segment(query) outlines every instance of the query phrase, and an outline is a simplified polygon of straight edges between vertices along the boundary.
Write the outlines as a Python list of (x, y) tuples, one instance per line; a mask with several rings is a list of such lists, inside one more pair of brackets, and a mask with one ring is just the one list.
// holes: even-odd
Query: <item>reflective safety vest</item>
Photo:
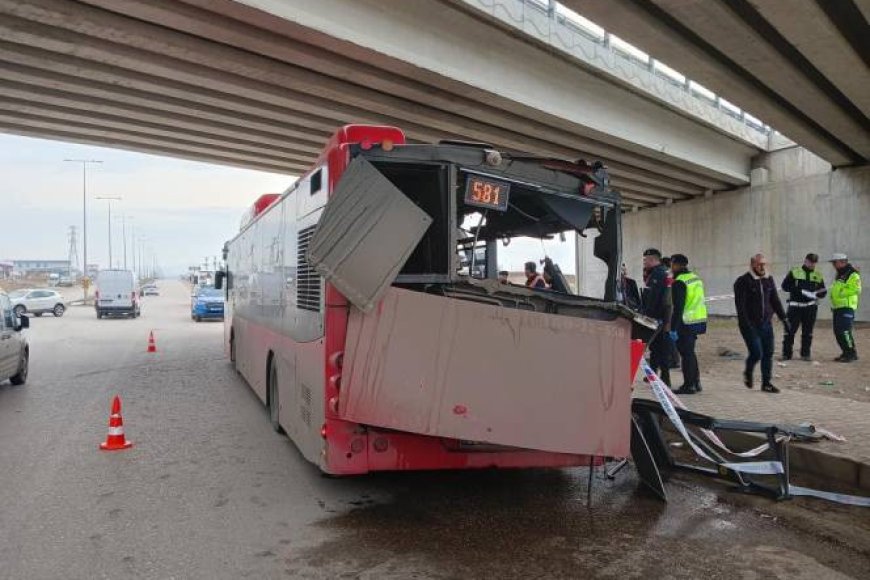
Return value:
[(707, 311), (705, 303), (705, 298), (703, 281), (695, 273), (687, 272), (677, 276), (675, 280), (683, 283), (686, 287), (686, 294), (682, 317), (683, 325), (695, 324), (707, 321)]
[(860, 275), (856, 270), (845, 280), (838, 278), (834, 281), (830, 291), (831, 304), (833, 309), (848, 308), (854, 310), (858, 310), (859, 296), (862, 290)]
[(808, 273), (806, 271), (802, 266), (792, 268), (791, 273), (793, 278), (797, 281), (804, 280), (808, 280), (812, 282), (819, 283), (823, 283), (824, 279), (818, 272), (814, 270)]

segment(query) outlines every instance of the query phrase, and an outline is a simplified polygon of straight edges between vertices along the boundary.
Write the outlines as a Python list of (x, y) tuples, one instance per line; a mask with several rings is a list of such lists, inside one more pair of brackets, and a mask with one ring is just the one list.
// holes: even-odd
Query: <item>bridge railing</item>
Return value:
[[(588, 63), (613, 71), (653, 95), (687, 110), (731, 131), (738, 132), (751, 141), (765, 141), (772, 130), (770, 126), (673, 69), (554, 0), (462, 0), (467, 4), (484, 12), (504, 23)], [(675, 96), (674, 91), (679, 92), (681, 96)]]

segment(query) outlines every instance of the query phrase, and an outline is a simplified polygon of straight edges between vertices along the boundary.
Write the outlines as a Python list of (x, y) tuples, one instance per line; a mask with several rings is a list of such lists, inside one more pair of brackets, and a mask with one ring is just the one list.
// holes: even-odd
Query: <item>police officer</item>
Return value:
[(787, 316), (789, 324), (783, 339), (782, 360), (791, 360), (793, 353), (793, 345), (798, 328), (801, 328), (801, 339), (800, 356), (803, 361), (811, 361), (811, 348), (813, 328), (816, 321), (818, 308), (816, 299), (825, 297), (827, 293), (823, 277), (816, 269), (818, 255), (814, 253), (808, 253), (805, 258), (803, 265), (790, 270), (781, 284), (782, 289), (789, 293)]
[(650, 350), (650, 367), (657, 373), (664, 383), (670, 386), (670, 354), (674, 337), (670, 332), (670, 328), (673, 309), (671, 290), (673, 280), (669, 270), (661, 263), (661, 252), (654, 248), (650, 248), (643, 252), (644, 278), (645, 286), (641, 299), (641, 313), (660, 321), (661, 327), (659, 332), (649, 346)]
[(848, 363), (858, 360), (852, 328), (862, 289), (860, 275), (857, 269), (849, 263), (846, 254), (836, 253), (832, 256), (831, 261), (837, 272), (836, 278), (831, 288), (830, 297), (833, 314), (833, 325), (835, 337), (842, 351), (841, 355), (834, 360)]
[(681, 254), (676, 254), (671, 257), (671, 269), (674, 275), (674, 280), (672, 288), (673, 312), (671, 327), (671, 336), (676, 335), (676, 347), (681, 355), (684, 384), (675, 393), (680, 394), (693, 394), (701, 391), (700, 376), (695, 346), (698, 335), (706, 333), (707, 315), (703, 282), (699, 276), (688, 269), (688, 258)]

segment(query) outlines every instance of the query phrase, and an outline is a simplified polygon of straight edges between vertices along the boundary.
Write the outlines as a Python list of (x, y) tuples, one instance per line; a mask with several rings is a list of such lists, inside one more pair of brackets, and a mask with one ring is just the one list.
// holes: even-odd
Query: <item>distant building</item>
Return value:
[(14, 268), (14, 263), (10, 261), (4, 261), (0, 263), (0, 279), (8, 279), (12, 277), (12, 273)]
[(12, 260), (13, 268), (14, 272), (24, 276), (45, 275), (55, 274), (60, 275), (65, 275), (69, 273), (70, 265), (69, 260)]

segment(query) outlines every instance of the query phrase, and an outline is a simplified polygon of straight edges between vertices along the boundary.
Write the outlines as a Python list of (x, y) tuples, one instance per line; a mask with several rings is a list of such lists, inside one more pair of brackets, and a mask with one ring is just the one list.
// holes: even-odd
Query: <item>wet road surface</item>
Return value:
[[(595, 473), (592, 508), (586, 506), (587, 469), (383, 474), (347, 479), (326, 478), (302, 459), (288, 439), (271, 431), (264, 407), (222, 357), (222, 324), (190, 321), (187, 289), (177, 282), (162, 283), (163, 296), (146, 298), (140, 320), (97, 320), (91, 308), (72, 308), (65, 317), (32, 319), (30, 379), (25, 387), (0, 386), (0, 578), (28, 579), (127, 578), (701, 578), (870, 578), (870, 511), (802, 499), (778, 504), (729, 492), (724, 484), (679, 476), (667, 484), (671, 503), (664, 505), (639, 490), (631, 467), (611, 482)], [(101, 453), (96, 446), (105, 438), (110, 399), (116, 392), (123, 397), (125, 426), (135, 448), (121, 453)], [(156, 331), (158, 353), (145, 353), (149, 330)]]

